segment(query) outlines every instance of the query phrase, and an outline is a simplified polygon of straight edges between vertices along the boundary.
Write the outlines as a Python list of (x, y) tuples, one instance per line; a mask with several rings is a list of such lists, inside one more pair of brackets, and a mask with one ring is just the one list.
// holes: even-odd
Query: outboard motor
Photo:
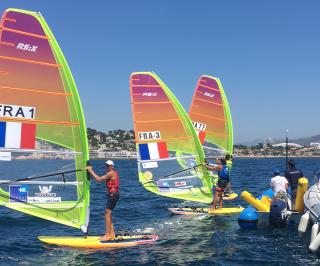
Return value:
[(270, 227), (275, 228), (282, 228), (287, 226), (288, 217), (287, 208), (287, 202), (281, 199), (274, 199), (271, 204), (270, 209), (269, 219)]

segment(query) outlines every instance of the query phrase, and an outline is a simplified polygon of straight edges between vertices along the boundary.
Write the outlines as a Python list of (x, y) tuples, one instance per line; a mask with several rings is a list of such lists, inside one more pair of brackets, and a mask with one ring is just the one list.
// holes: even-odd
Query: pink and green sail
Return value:
[[(169, 197), (186, 200), (208, 203), (212, 202), (212, 190), (211, 192), (212, 181), (206, 169), (202, 164), (204, 163), (204, 153), (198, 138), (191, 122), (187, 114), (177, 99), (165, 84), (160, 79), (157, 75), (151, 72), (139, 72), (131, 74), (130, 81), (131, 102), (135, 134), (136, 146), (138, 154), (138, 164), (139, 180), (147, 190), (159, 195)], [(180, 163), (181, 159), (184, 163)]]
[(198, 81), (192, 100), (189, 113), (189, 116), (193, 124), (204, 150), (206, 158), (214, 158), (228, 153), (233, 154), (233, 131), (231, 114), (226, 96), (221, 83), (218, 78), (202, 75)]
[[(7, 9), (2, 16), (0, 24), (0, 91), (1, 95), (0, 104), (0, 154), (8, 155), (8, 162), (0, 161), (1, 168), (13, 165), (12, 176), (0, 176), (0, 205), (22, 212), (48, 220), (77, 228), (82, 228), (85, 232), (89, 222), (89, 182), (84, 168), (88, 159), (88, 148), (85, 123), (80, 100), (73, 78), (63, 54), (51, 31), (40, 13), (17, 9)], [(54, 160), (27, 160), (32, 169), (21, 159), (24, 155), (28, 158), (38, 158), (45, 154), (51, 158), (64, 158), (71, 165), (67, 169), (57, 171)], [(53, 173), (45, 178), (35, 178), (38, 174), (43, 175), (48, 172)], [(20, 167), (25, 167), (23, 172), (14, 172)], [(16, 181), (24, 177), (24, 181)], [(28, 179), (27, 173), (32, 179)], [(61, 172), (65, 174), (55, 174)]]

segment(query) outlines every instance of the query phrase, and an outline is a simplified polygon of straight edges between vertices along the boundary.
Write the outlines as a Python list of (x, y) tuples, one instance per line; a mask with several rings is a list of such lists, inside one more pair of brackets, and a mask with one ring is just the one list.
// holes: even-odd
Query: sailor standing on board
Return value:
[(114, 165), (113, 161), (109, 160), (105, 162), (106, 170), (106, 174), (102, 176), (99, 176), (93, 171), (92, 166), (88, 166), (87, 169), (90, 174), (94, 177), (96, 181), (101, 182), (106, 181), (106, 185), (108, 190), (105, 216), (106, 230), (105, 235), (100, 238), (100, 240), (109, 240), (113, 238), (115, 238), (115, 233), (113, 224), (112, 219), (112, 211), (116, 205), (119, 199), (119, 176), (118, 172), (114, 169)]
[(216, 208), (217, 199), (219, 198), (219, 208), (222, 208), (223, 204), (223, 194), (229, 182), (229, 169), (224, 158), (221, 158), (217, 160), (218, 164), (214, 166), (206, 165), (204, 166), (206, 166), (208, 170), (216, 170), (218, 173), (218, 181), (217, 185), (215, 189), (214, 197), (212, 207), (213, 209), (217, 209)]

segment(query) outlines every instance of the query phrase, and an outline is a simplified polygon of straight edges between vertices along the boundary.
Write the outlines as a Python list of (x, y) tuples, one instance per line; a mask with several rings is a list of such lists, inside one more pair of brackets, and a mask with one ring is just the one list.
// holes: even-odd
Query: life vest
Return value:
[(110, 179), (106, 181), (106, 184), (108, 191), (109, 194), (113, 193), (117, 193), (119, 190), (119, 175), (117, 171), (115, 170), (113, 170), (114, 174), (115, 174), (115, 178), (114, 179)]
[(224, 165), (222, 165), (222, 170), (220, 171), (218, 171), (218, 177), (223, 180), (229, 181), (229, 170), (228, 166)]

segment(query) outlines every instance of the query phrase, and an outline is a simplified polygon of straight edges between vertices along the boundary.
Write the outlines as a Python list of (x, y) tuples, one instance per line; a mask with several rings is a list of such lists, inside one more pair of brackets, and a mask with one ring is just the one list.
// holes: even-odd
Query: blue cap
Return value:
[(282, 172), (278, 169), (277, 168), (273, 169), (273, 174), (278, 175), (282, 174), (280, 173)]

